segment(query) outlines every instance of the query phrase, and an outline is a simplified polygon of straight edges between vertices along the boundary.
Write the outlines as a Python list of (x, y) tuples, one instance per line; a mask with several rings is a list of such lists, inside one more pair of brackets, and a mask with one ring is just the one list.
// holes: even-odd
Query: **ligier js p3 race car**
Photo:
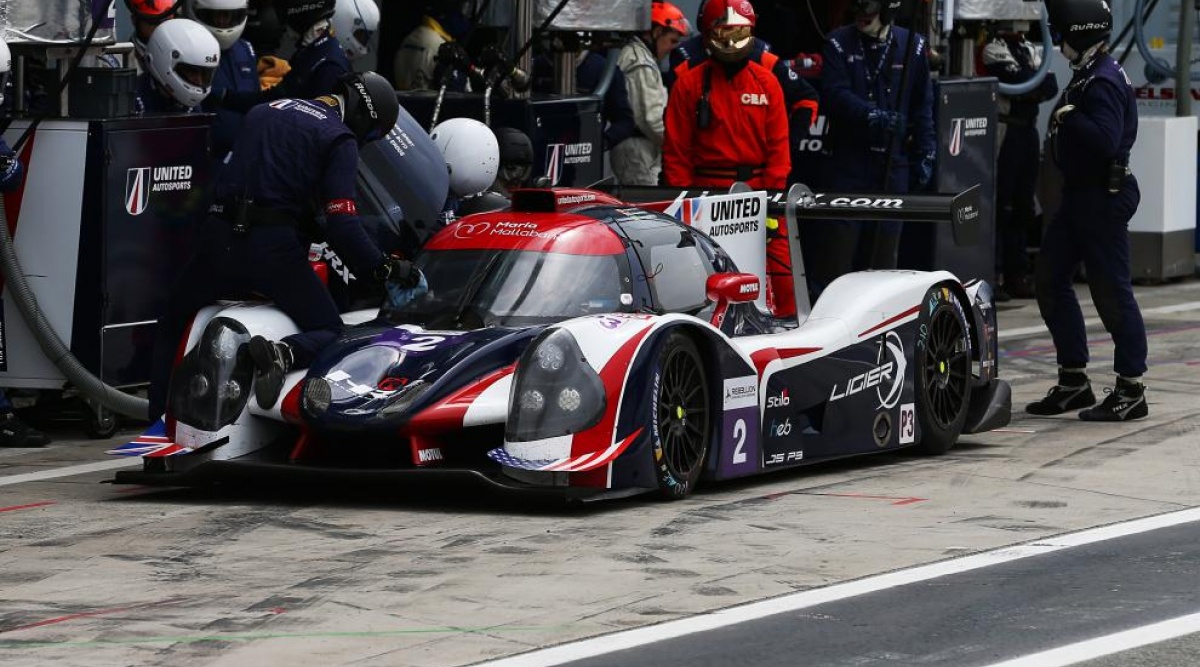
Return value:
[[(246, 347), (253, 334), (278, 339), (295, 330), (292, 322), (268, 303), (215, 304), (197, 315), (174, 373), (167, 417), (148, 433), (112, 453), (144, 456), (143, 470), (118, 472), (117, 482), (189, 486), (238, 477), (327, 477), (395, 482), (468, 478), (505, 489), (556, 493), (580, 499), (654, 492), (671, 499), (686, 496), (700, 481), (741, 477), (838, 457), (911, 447), (928, 454), (945, 453), (961, 434), (1000, 427), (1009, 421), (1010, 389), (997, 375), (996, 323), (990, 286), (980, 281), (964, 283), (948, 272), (878, 271), (847, 274), (829, 285), (810, 309), (797, 239), (792, 239), (798, 318), (777, 320), (764, 309), (765, 234), (770, 216), (786, 216), (793, 231), (801, 218), (908, 216), (938, 218), (968, 228), (975, 211), (971, 197), (896, 197), (882, 211), (869, 198), (814, 195), (797, 186), (782, 203), (759, 191), (678, 198), (636, 206), (603, 193), (583, 190), (529, 190), (516, 193), (511, 209), (465, 217), (432, 236), (418, 259), (429, 290), (398, 309), (351, 314), (345, 333), (306, 370), (290, 374), (278, 404), (262, 408), (251, 395), (253, 368)], [(940, 201), (922, 213), (921, 201)]]

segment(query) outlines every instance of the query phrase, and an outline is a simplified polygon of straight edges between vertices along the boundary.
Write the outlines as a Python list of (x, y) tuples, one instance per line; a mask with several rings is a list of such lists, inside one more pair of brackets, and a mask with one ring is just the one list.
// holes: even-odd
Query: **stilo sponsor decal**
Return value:
[(560, 143), (548, 144), (546, 150), (546, 174), (552, 185), (558, 185), (562, 175), (563, 167), (568, 165), (583, 164), (591, 164), (594, 147), (591, 142), (578, 142), (576, 143)]
[(787, 388), (784, 388), (779, 396), (772, 396), (768, 397), (766, 405), (767, 408), (773, 408), (786, 407), (790, 405), (790, 396)]
[(880, 341), (875, 367), (851, 378), (845, 385), (834, 384), (828, 401), (833, 402), (859, 393), (867, 389), (875, 388), (879, 404), (877, 408), (890, 409), (899, 402), (904, 384), (904, 380), (907, 363), (901, 338), (895, 331), (889, 331)]
[(989, 121), (987, 117), (974, 117), (970, 118), (954, 118), (951, 122), (951, 136), (948, 149), (950, 156), (960, 156), (964, 140), (971, 137), (986, 136), (988, 131)]
[(127, 174), (124, 203), (127, 213), (132, 216), (137, 216), (144, 212), (148, 206), (150, 197), (153, 193), (188, 191), (192, 188), (193, 167), (189, 165), (177, 165), (160, 167), (139, 167), (127, 169)]

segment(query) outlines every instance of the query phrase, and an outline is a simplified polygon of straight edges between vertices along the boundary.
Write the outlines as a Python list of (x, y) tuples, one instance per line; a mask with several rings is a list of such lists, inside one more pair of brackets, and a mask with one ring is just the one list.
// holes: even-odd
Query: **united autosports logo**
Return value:
[(954, 118), (951, 122), (951, 136), (948, 148), (949, 153), (952, 157), (960, 155), (965, 137), (986, 136), (988, 131), (989, 121), (987, 117), (974, 117), (972, 118)]
[(193, 167), (189, 165), (176, 165), (160, 167), (137, 167), (128, 169), (127, 173), (124, 202), (127, 213), (132, 216), (140, 215), (146, 210), (152, 193), (188, 191), (192, 188)]
[(561, 178), (564, 166), (578, 164), (591, 164), (594, 145), (589, 142), (578, 142), (576, 143), (558, 143), (548, 144), (546, 150), (546, 174), (552, 185), (558, 185)]

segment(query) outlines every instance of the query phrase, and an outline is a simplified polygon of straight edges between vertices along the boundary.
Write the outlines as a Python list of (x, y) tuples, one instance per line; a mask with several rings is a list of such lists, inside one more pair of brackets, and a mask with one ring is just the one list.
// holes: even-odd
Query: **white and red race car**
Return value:
[[(117, 482), (174, 485), (201, 484), (229, 477), (339, 477), (401, 484), (418, 479), (466, 478), (509, 490), (556, 493), (583, 499), (651, 492), (670, 498), (684, 497), (703, 479), (729, 479), (840, 457), (910, 447), (932, 455), (947, 451), (962, 434), (1000, 427), (1009, 421), (1010, 389), (997, 375), (996, 324), (990, 286), (977, 280), (965, 283), (946, 271), (878, 271), (851, 273), (831, 283), (810, 310), (802, 271), (796, 271), (799, 318), (779, 321), (761, 306), (767, 219), (786, 215), (793, 230), (798, 218), (859, 215), (870, 209), (901, 218), (921, 218), (921, 196), (888, 198), (815, 196), (797, 187), (781, 202), (760, 191), (691, 196), (640, 206), (587, 190), (529, 190), (516, 193), (511, 209), (465, 217), (433, 236), (418, 259), (429, 291), (396, 311), (352, 313), (345, 334), (304, 371), (291, 373), (278, 403), (265, 410), (250, 398), (253, 368), (244, 345), (256, 333), (275, 340), (295, 330), (290, 320), (268, 304), (215, 305), (198, 314), (174, 374), (167, 418), (152, 431), (112, 453), (144, 456), (143, 470), (118, 472)], [(941, 198), (937, 216), (968, 229), (973, 212), (970, 197)], [(793, 263), (802, 267), (797, 240), (793, 238)]]

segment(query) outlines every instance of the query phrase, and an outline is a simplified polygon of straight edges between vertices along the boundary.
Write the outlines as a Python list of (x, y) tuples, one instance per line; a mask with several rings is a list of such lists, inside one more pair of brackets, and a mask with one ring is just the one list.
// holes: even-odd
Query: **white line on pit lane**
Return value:
[[(1200, 310), (1200, 301), (1194, 301), (1184, 303), (1145, 309), (1141, 311), (1143, 315), (1157, 315)], [(1010, 340), (1034, 336), (1048, 333), (1048, 329), (1043, 325), (1032, 326), (1005, 330), (1001, 328), (1000, 335), (1001, 340)], [(1085, 320), (1085, 326), (1091, 327), (1102, 323), (1099, 318), (1090, 318)]]
[(140, 456), (131, 458), (123, 458), (51, 469), (27, 473), (18, 474), (0, 477), (0, 486), (6, 486), (29, 482), (39, 481), (109, 470), (140, 465), (142, 462)]
[(993, 664), (986, 667), (1063, 667), (1098, 658), (1200, 632), (1200, 612), (1168, 620), (1028, 655)]
[(1071, 548), (1193, 522), (1200, 521), (1200, 507), (1183, 510), (1048, 538), (976, 554), (774, 598), (645, 627), (605, 635), (478, 664), (477, 667), (549, 667), (733, 625), (915, 583), (993, 566)]

